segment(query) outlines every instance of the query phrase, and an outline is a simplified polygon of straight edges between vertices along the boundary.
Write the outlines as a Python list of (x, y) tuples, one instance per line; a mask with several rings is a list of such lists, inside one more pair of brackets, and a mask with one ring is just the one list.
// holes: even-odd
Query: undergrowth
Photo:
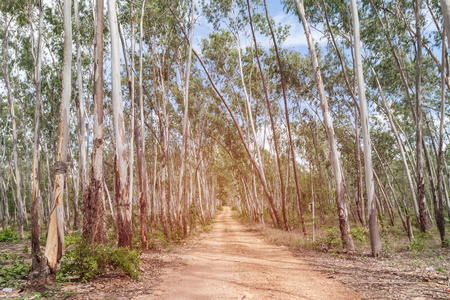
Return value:
[(0, 242), (13, 242), (19, 240), (19, 235), (14, 231), (13, 227), (8, 227), (2, 232), (0, 232)]
[(19, 256), (5, 253), (0, 254), (0, 261), (3, 266), (0, 269), (0, 288), (17, 288), (25, 284), (29, 270), (30, 264), (25, 263), (24, 259)]
[(84, 282), (90, 279), (106, 273), (108, 269), (124, 273), (134, 279), (139, 278), (140, 255), (137, 251), (122, 247), (116, 248), (106, 245), (100, 245), (93, 249), (92, 250), (91, 246), (80, 240), (71, 251), (68, 251), (63, 257), (57, 273), (57, 281), (62, 282), (69, 281), (71, 276), (74, 276)]

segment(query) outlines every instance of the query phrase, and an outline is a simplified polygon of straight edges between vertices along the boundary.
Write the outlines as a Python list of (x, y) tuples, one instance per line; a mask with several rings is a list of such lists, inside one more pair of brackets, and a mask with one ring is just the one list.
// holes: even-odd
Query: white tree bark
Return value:
[(41, 203), (39, 195), (39, 171), (40, 149), (39, 145), (40, 133), (40, 111), (41, 101), (40, 97), (41, 93), (41, 75), (42, 53), (43, 8), (43, 0), (39, 0), (39, 28), (36, 60), (35, 71), (35, 91), (36, 95), (35, 112), (34, 137), (34, 142), (32, 176), (33, 180), (31, 206), (32, 229), (31, 246), (32, 254), (36, 253), (40, 253), (40, 236), (41, 232), (40, 215), (40, 209)]
[(183, 127), (183, 131), (181, 160), (181, 164), (179, 182), (178, 211), (178, 218), (181, 218), (182, 202), (184, 201), (184, 205), (183, 220), (186, 225), (186, 216), (188, 208), (186, 204), (187, 198), (183, 199), (184, 192), (186, 188), (186, 184), (187, 180), (185, 179), (184, 172), (186, 168), (186, 164), (188, 149), (187, 150), (188, 145), (187, 141), (188, 133), (188, 127), (189, 117), (188, 113), (189, 103), (189, 86), (190, 72), (192, 56), (192, 47), (194, 31), (194, 22), (195, 4), (195, 0), (192, 0), (191, 15), (191, 20), (190, 37), (188, 51), (188, 57), (185, 74), (184, 97), (184, 108)]
[(113, 118), (115, 137), (116, 150), (115, 152), (117, 165), (116, 168), (116, 196), (118, 208), (118, 226), (119, 246), (131, 246), (131, 213), (127, 187), (128, 183), (127, 177), (127, 171), (128, 167), (125, 131), (123, 113), (123, 109), (121, 95), (120, 62), (119, 39), (118, 25), (116, 7), (116, 1), (112, 0), (108, 0), (108, 14), (110, 27), (111, 41), (111, 94), (113, 110)]
[(444, 23), (443, 29), (444, 27), (445, 29), (443, 31), (447, 38), (447, 40), (449, 47), (448, 47), (450, 50), (450, 0), (440, 0), (440, 1)]
[(364, 148), (364, 164), (365, 170), (366, 192), (368, 203), (369, 226), (372, 254), (375, 257), (381, 256), (382, 251), (381, 243), (377, 220), (377, 214), (375, 194), (373, 174), (372, 158), (370, 134), (368, 115), (367, 104), (365, 94), (365, 86), (360, 45), (359, 22), (358, 10), (357, 7), (356, 0), (351, 0), (351, 7), (353, 27), (354, 40), (355, 58), (359, 100), (360, 104), (360, 116)]
[(69, 138), (69, 124), (68, 126), (71, 94), (71, 87), (72, 43), (71, 0), (64, 0), (64, 57), (62, 79), (62, 84), (60, 122), (60, 134), (58, 148), (57, 162), (55, 167), (54, 198), (51, 211), (50, 218), (45, 255), (48, 261), (48, 265), (52, 273), (56, 272), (57, 264), (64, 252), (64, 222), (63, 203), (64, 177), (67, 172), (67, 149)]
[[(85, 110), (84, 99), (82, 73), (81, 53), (80, 36), (79, 20), (78, 5), (78, 0), (75, 0), (74, 5), (75, 22), (76, 38), (76, 47), (77, 51), (76, 55), (77, 73), (77, 84), (78, 96), (76, 97), (77, 115), (78, 124), (77, 129), (79, 148), (79, 171), (81, 186), (82, 200), (88, 192), (89, 183), (88, 183), (86, 152), (85, 137), (86, 133), (85, 126)], [(78, 223), (74, 225), (78, 228)], [(78, 194), (74, 196), (78, 198)], [(75, 198), (74, 201), (79, 202)]]

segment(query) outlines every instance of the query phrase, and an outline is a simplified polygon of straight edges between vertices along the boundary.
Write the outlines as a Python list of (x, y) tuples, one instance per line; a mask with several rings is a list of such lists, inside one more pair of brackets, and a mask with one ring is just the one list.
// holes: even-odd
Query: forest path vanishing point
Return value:
[(233, 218), (230, 207), (224, 207), (215, 219), (213, 228), (206, 238), (194, 243), (180, 255), (182, 263), (177, 266), (166, 269), (161, 282), (155, 289), (151, 296), (143, 296), (136, 299), (362, 299), (359, 295), (345, 287), (335, 280), (315, 271), (305, 262), (293, 256), (290, 251), (267, 243), (260, 237)]

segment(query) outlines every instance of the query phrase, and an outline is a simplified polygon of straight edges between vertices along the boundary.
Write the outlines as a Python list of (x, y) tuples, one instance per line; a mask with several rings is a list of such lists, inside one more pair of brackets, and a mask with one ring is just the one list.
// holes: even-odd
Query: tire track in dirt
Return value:
[(224, 210), (216, 218), (213, 229), (206, 237), (190, 245), (190, 250), (184, 250), (178, 253), (183, 263), (177, 266), (166, 269), (160, 285), (156, 287), (152, 295), (136, 299), (362, 299), (359, 295), (345, 287), (335, 280), (315, 271), (305, 262), (293, 256), (290, 251), (267, 243), (255, 233), (248, 230), (232, 217), (232, 210), (224, 206)]

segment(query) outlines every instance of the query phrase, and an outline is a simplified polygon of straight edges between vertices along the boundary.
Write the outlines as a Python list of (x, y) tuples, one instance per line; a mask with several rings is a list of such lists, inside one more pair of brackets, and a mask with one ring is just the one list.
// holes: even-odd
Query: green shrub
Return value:
[(223, 211), (223, 207), (222, 204), (220, 204), (217, 206), (217, 210), (219, 211)]
[(8, 265), (8, 260), (11, 260), (12, 265), (8, 266), (3, 266), (0, 269), (0, 287), (3, 288), (7, 287), (10, 288), (16, 288), (24, 284), (25, 284), (28, 274), (30, 266), (29, 264), (25, 263), (24, 259), (16, 255), (13, 260), (11, 254), (2, 254), (0, 258), (1, 262), (4, 263), (6, 262)]
[(66, 234), (65, 237), (65, 248), (67, 249), (70, 245), (75, 244), (77, 244), (81, 242), (81, 234), (78, 232), (71, 234)]
[(427, 244), (423, 239), (418, 238), (411, 240), (410, 244), (406, 246), (406, 248), (408, 251), (415, 252), (420, 252), (424, 250), (426, 248)]
[(103, 274), (109, 269), (122, 272), (128, 275), (132, 278), (139, 278), (139, 270), (140, 260), (138, 252), (125, 248), (111, 248), (110, 246), (100, 245), (94, 249), (92, 248), (84, 242), (79, 242), (72, 251), (66, 253), (62, 258), (60, 267), (57, 274), (57, 281), (68, 281), (70, 276), (76, 276), (81, 280), (85, 282), (90, 279)]
[(358, 241), (362, 243), (365, 243), (369, 238), (369, 233), (368, 229), (363, 227), (358, 227), (360, 228), (352, 228), (350, 231), (351, 236), (352, 234), (353, 239)]
[(333, 227), (327, 230), (326, 231), (326, 235), (318, 238), (315, 243), (311, 246), (315, 249), (329, 249), (340, 246), (341, 245), (340, 236), (340, 232), (338, 228), (337, 227)]
[(19, 235), (16, 233), (12, 227), (8, 227), (2, 232), (0, 232), (0, 242), (11, 242), (15, 241), (19, 239)]

